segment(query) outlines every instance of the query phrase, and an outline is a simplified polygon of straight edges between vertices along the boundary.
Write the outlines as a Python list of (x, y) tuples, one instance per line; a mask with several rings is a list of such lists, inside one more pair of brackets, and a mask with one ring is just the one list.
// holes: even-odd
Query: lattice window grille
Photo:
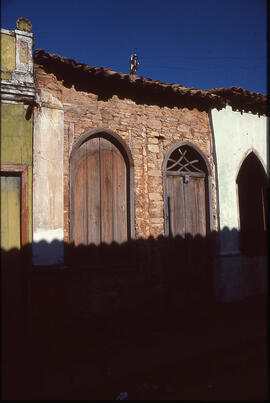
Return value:
[[(177, 160), (170, 157), (168, 160), (167, 167), (167, 171), (168, 173), (173, 172), (181, 174), (182, 173), (192, 173), (192, 172), (204, 174), (204, 171), (197, 166), (196, 165), (200, 164), (201, 166), (201, 163), (199, 159), (188, 159), (188, 155), (187, 154), (188, 150), (187, 149), (181, 150), (181, 147), (176, 150), (179, 152), (180, 156)], [(171, 163), (170, 165), (168, 164)]]

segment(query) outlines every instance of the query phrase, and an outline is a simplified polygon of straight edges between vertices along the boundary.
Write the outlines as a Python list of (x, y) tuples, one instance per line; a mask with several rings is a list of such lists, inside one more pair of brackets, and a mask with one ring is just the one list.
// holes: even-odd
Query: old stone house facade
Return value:
[[(266, 97), (237, 88), (201, 90), (120, 73), (104, 68), (96, 68), (37, 49), (33, 54), (34, 76), (34, 97), (28, 112), (28, 121), (33, 123), (33, 158), (29, 172), (33, 169), (33, 184), (29, 182), (31, 230), (32, 263), (27, 273), (27, 303), (33, 316), (39, 317), (41, 312), (61, 316), (80, 313), (117, 312), (129, 307), (160, 310), (170, 299), (173, 303), (214, 299), (226, 301), (244, 298), (253, 293), (248, 291), (249, 286), (241, 253), (227, 249), (241, 228), (225, 212), (236, 211), (238, 206), (228, 187), (230, 181), (235, 187), (235, 169), (227, 170), (226, 165), (231, 159), (226, 134), (232, 115), (237, 129), (233, 137), (233, 165), (250, 147), (261, 148), (262, 158), (266, 166)], [(249, 118), (254, 120), (253, 145), (248, 145), (240, 125)], [(264, 287), (258, 287), (254, 292), (265, 292)], [(260, 127), (257, 139), (255, 132)]]
[[(209, 106), (219, 105), (219, 98), (201, 91), (178, 86), (167, 85), (133, 76), (115, 73), (106, 69), (96, 69), (56, 56), (52, 56), (42, 51), (35, 51), (35, 77), (40, 106), (35, 112), (35, 143), (34, 150), (36, 163), (34, 169), (34, 240), (42, 239), (37, 234), (41, 233), (44, 239), (51, 240), (52, 231), (58, 231), (59, 238), (67, 242), (71, 241), (70, 157), (74, 148), (79, 141), (104, 133), (109, 137), (124, 144), (132, 172), (130, 180), (131, 230), (131, 238), (145, 238), (166, 235), (164, 196), (164, 160), (173, 152), (174, 148), (183, 145), (194, 147), (201, 154), (208, 171), (207, 176), (209, 223), (209, 230), (217, 230), (215, 186), (215, 173), (211, 133), (208, 116)], [(62, 206), (60, 201), (55, 200), (55, 206), (49, 210), (49, 200), (45, 209), (43, 203), (45, 203), (42, 187), (46, 179), (48, 187), (46, 197), (50, 199), (53, 189), (58, 189), (58, 194), (63, 188), (64, 200)], [(46, 158), (47, 164), (41, 167), (41, 158)], [(52, 163), (57, 160), (56, 166)]]
[(92, 340), (93, 330), (105, 329), (107, 333), (128, 327), (141, 329), (154, 318), (171, 317), (181, 323), (182, 317), (180, 313), (208, 311), (217, 301), (230, 302), (266, 293), (266, 251), (263, 245), (267, 224), (267, 204), (266, 194), (268, 177), (266, 96), (236, 88), (201, 90), (116, 72), (102, 67), (97, 68), (39, 50), (32, 55), (33, 36), (30, 22), (23, 19), (15, 31), (1, 30), (1, 256), (4, 370), (3, 385), (7, 384), (27, 339), (29, 346), (38, 344), (45, 357), (49, 337), (56, 348), (66, 345), (65, 356), (69, 354), (71, 343), (80, 344), (82, 334), (88, 345)]
[[(211, 267), (206, 257), (199, 262), (193, 247), (181, 257), (183, 267), (194, 267), (193, 279), (184, 280), (185, 274), (173, 269), (175, 256), (179, 247), (185, 249), (186, 233), (192, 239), (199, 238), (207, 243), (212, 231), (217, 230), (215, 175), (212, 138), (208, 114), (209, 107), (219, 107), (223, 104), (218, 96), (203, 91), (160, 83), (130, 75), (121, 74), (102, 68), (93, 68), (37, 49), (34, 56), (37, 107), (34, 112), (33, 225), (33, 262), (36, 272), (42, 267), (63, 267), (60, 276), (70, 277), (68, 272), (83, 266), (91, 280), (85, 280), (80, 290), (80, 309), (105, 311), (95, 306), (108, 306), (116, 312), (131, 305), (138, 310), (140, 305), (145, 309), (145, 300), (151, 300), (151, 306), (161, 307), (169, 291), (166, 284), (174, 282), (169, 277), (182, 276), (182, 280), (177, 282), (183, 290), (188, 289), (189, 298), (176, 287), (174, 295), (183, 305), (184, 299), (210, 296)], [(43, 292), (37, 284), (38, 274), (30, 282), (30, 299), (36, 302)], [(162, 240), (171, 239), (178, 238), (178, 243), (170, 252)], [(82, 246), (90, 247), (88, 255), (82, 252)], [(184, 202), (185, 207), (179, 210), (179, 198)], [(202, 246), (197, 239), (197, 250), (203, 250)], [(74, 252), (69, 254), (70, 244)], [(172, 269), (165, 271), (168, 264)]]
[[(48, 245), (34, 247), (34, 261), (37, 265), (66, 263), (63, 242), (87, 245), (116, 242), (121, 243), (130, 240), (180, 236), (185, 239), (186, 235), (206, 237), (213, 232), (221, 234), (212, 263), (216, 269), (214, 283), (215, 298), (226, 301), (244, 298), (251, 293), (241, 291), (248, 286), (244, 259), (240, 258), (240, 267), (234, 264), (239, 258), (233, 257), (228, 265), (229, 260), (224, 257), (224, 249), (239, 230), (239, 226), (231, 226), (224, 218), (224, 202), (218, 204), (226, 185), (223, 179), (221, 159), (230, 159), (220, 144), (220, 138), (225, 139), (226, 134), (219, 131), (218, 116), (229, 108), (239, 116), (251, 116), (263, 126), (255, 141), (260, 142), (265, 153), (266, 147), (266, 104), (264, 96), (237, 88), (204, 91), (177, 85), (170, 85), (131, 75), (117, 73), (104, 68), (95, 68), (55, 55), (51, 55), (42, 50), (37, 50), (34, 55), (36, 88), (39, 108), (35, 110), (34, 151), (34, 208), (33, 225), (34, 241), (46, 240)], [(115, 177), (110, 179), (120, 192), (106, 190), (102, 181), (106, 182), (106, 169), (112, 170), (116, 166)], [(106, 146), (116, 155), (118, 150), (120, 154), (109, 162), (106, 158)], [(79, 166), (81, 158), (88, 161), (84, 173)], [(51, 248), (50, 243), (54, 238), (59, 240), (58, 247)], [(126, 172), (127, 176), (126, 182), (117, 182)], [(234, 275), (228, 275), (231, 266), (234, 266)], [(122, 158), (126, 167), (120, 168)], [(94, 167), (101, 164), (97, 173)], [(111, 212), (104, 213), (109, 198), (107, 209)], [(125, 228), (120, 227), (126, 219)], [(89, 190), (82, 192), (82, 186)], [(98, 194), (94, 199), (90, 194)], [(154, 254), (160, 253), (157, 247)], [(238, 206), (232, 206), (234, 212)], [(90, 223), (85, 227), (86, 219)], [(46, 186), (46, 197), (43, 190)], [(87, 265), (92, 266), (89, 259)], [(124, 195), (120, 200), (118, 195)]]

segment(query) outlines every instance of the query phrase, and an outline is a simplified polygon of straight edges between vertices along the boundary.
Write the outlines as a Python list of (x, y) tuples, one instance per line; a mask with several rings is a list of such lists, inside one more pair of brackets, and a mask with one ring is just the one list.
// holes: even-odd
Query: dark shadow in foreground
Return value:
[[(34, 245), (27, 245), (20, 250), (2, 251), (2, 377), (3, 397), (11, 399), (113, 399), (128, 388), (129, 398), (134, 399), (154, 398), (175, 399), (226, 398), (227, 387), (220, 386), (231, 369), (241, 366), (245, 385), (249, 376), (257, 379), (255, 375), (244, 375), (248, 365), (258, 366), (258, 385), (254, 388), (255, 398), (266, 392), (264, 354), (266, 337), (265, 328), (265, 296), (255, 295), (242, 301), (224, 304), (216, 302), (215, 273), (220, 269), (215, 266), (221, 236), (234, 239), (238, 236), (237, 231), (225, 231), (221, 235), (214, 232), (206, 236), (168, 238), (164, 237), (132, 240), (124, 244), (77, 246), (64, 244), (64, 264), (45, 266), (32, 266), (32, 250)], [(62, 246), (57, 241), (50, 244), (40, 241), (37, 250), (44, 255), (57, 252)], [(208, 386), (209, 382), (219, 385), (211, 396)], [(231, 398), (246, 397), (237, 390)]]

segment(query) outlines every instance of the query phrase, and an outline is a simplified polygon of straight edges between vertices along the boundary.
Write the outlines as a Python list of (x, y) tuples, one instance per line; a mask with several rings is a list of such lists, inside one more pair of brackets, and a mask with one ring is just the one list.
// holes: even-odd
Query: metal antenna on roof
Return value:
[(138, 55), (137, 57), (136, 53), (134, 53), (130, 55), (130, 74), (135, 75), (136, 75), (136, 72), (139, 66)]

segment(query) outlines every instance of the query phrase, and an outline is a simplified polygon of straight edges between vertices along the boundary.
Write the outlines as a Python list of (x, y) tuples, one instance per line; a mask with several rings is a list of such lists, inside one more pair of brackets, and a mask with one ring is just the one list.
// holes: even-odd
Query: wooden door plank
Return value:
[(1, 247), (6, 250), (8, 250), (8, 203), (7, 184), (7, 178), (6, 176), (2, 176), (0, 177), (1, 183)]
[(181, 235), (183, 238), (185, 234), (185, 204), (183, 190), (183, 178), (174, 176), (167, 177), (168, 193), (168, 206), (169, 212), (168, 210), (170, 224), (171, 228), (171, 232), (172, 236)]
[(85, 184), (87, 188), (87, 218), (88, 216), (87, 225), (88, 225), (87, 232), (87, 244), (92, 244), (99, 245), (101, 240), (100, 231), (100, 172), (99, 149), (99, 138), (94, 138), (87, 142), (87, 183)]
[(196, 233), (197, 229), (196, 204), (196, 191), (194, 178), (190, 177), (188, 183), (183, 184), (184, 191), (185, 209), (185, 229), (186, 234), (191, 234), (193, 237)]
[(197, 179), (197, 195), (198, 203), (197, 201), (198, 221), (198, 233), (203, 236), (206, 236), (206, 201), (205, 182), (205, 178), (199, 178), (201, 179)]
[(199, 232), (199, 226), (198, 228), (199, 222), (199, 212), (200, 204), (198, 199), (198, 195), (197, 190), (198, 192), (197, 182), (197, 178), (193, 177), (190, 177), (189, 182), (187, 185), (187, 189), (189, 189), (188, 194), (189, 192), (189, 200), (190, 217), (191, 217), (190, 224), (190, 232), (194, 238)]
[(113, 240), (119, 243), (125, 242), (127, 239), (127, 203), (126, 180), (126, 165), (123, 157), (119, 150), (114, 146), (112, 146), (112, 165), (113, 187), (112, 185), (113, 193), (113, 209), (112, 213), (113, 225)]
[(104, 138), (100, 138), (100, 197), (101, 219), (101, 241), (109, 244), (113, 241), (113, 233), (112, 196), (112, 188), (113, 184), (112, 177), (112, 145), (109, 141)]
[(175, 212), (174, 202), (175, 198), (174, 193), (174, 182), (173, 177), (167, 177), (167, 202), (168, 216), (169, 234), (170, 236), (174, 236), (175, 232), (175, 216), (174, 212)]
[(179, 235), (183, 237), (185, 236), (186, 229), (185, 226), (185, 218), (184, 220), (185, 212), (184, 187), (183, 178), (181, 177), (177, 177), (175, 181), (175, 230), (175, 234), (173, 235)]
[(74, 241), (76, 246), (80, 244), (87, 245), (87, 231), (88, 227), (87, 222), (87, 185), (86, 187), (87, 179), (87, 144), (85, 143), (79, 148), (77, 157), (74, 161), (74, 167), (73, 190), (74, 208), (73, 212), (74, 228)]
[(21, 244), (21, 240), (20, 209), (20, 198), (21, 178), (18, 176), (9, 176), (8, 179), (8, 224), (9, 232), (8, 230), (9, 246), (11, 248), (15, 248), (20, 249)]

